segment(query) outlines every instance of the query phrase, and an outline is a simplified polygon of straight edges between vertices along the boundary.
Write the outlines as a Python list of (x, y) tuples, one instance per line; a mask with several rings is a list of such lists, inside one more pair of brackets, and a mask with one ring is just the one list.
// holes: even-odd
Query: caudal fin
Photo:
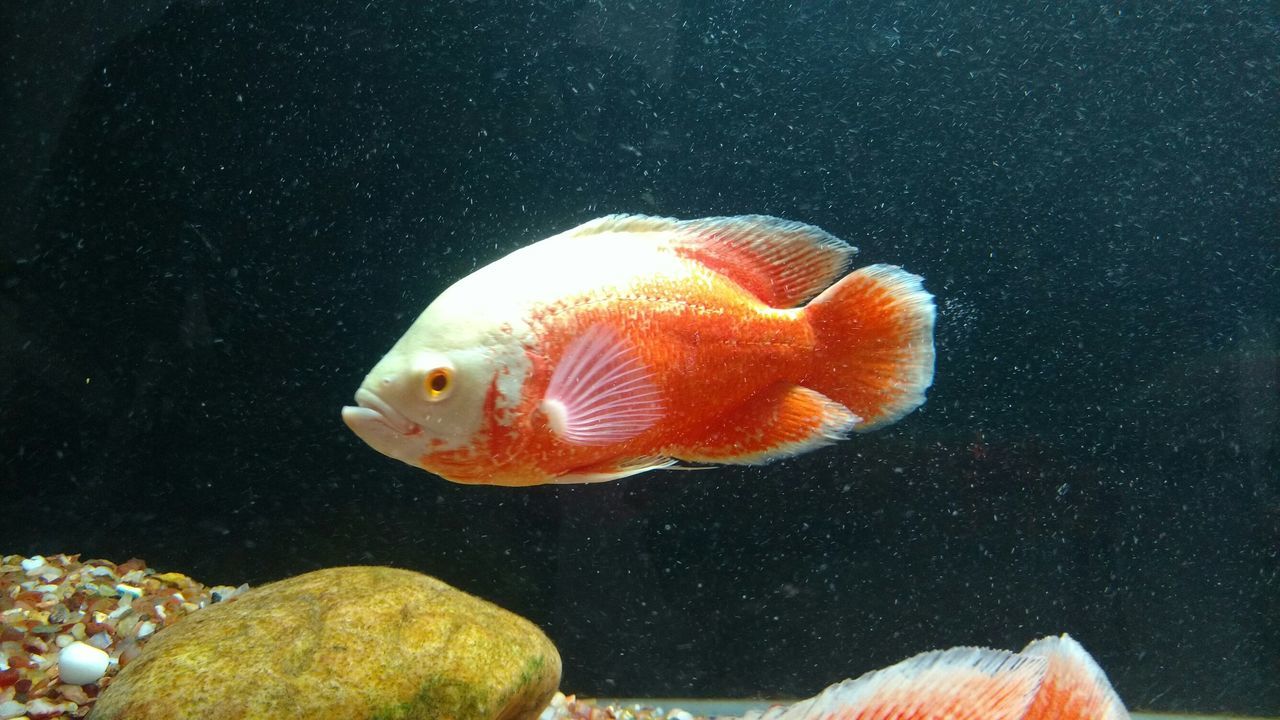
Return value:
[(862, 420), (853, 429), (857, 431), (871, 430), (898, 420), (925, 402), (925, 390), (932, 384), (935, 356), (933, 334), (936, 313), (932, 295), (923, 289), (922, 278), (890, 265), (873, 265), (856, 270), (828, 288), (806, 306), (805, 314), (814, 330), (817, 351), (808, 377), (801, 383), (845, 406)]
[(1049, 637), (1033, 642), (1022, 651), (1022, 655), (1043, 657), (1048, 662), (1044, 680), (1023, 720), (1129, 720), (1129, 713), (1109, 682), (1104, 672), (1078, 642), (1064, 634), (1059, 637)]

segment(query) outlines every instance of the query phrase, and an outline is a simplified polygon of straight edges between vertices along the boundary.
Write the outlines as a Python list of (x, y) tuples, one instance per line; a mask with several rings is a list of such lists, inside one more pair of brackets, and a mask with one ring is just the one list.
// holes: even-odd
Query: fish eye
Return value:
[(427, 399), (433, 401), (442, 400), (450, 394), (453, 386), (453, 374), (450, 368), (438, 367), (427, 372), (423, 380), (423, 388)]

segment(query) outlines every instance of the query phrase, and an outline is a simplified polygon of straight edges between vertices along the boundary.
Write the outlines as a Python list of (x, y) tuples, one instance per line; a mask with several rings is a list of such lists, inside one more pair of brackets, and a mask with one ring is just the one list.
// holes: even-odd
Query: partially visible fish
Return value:
[(923, 404), (934, 370), (934, 303), (917, 276), (890, 265), (872, 265), (842, 277), (855, 249), (817, 227), (762, 215), (687, 220), (616, 214), (595, 220), (517, 251), (460, 280), (435, 299), (365, 379), (342, 418), (354, 432), (380, 452), (456, 482), (513, 485), (611, 480), (679, 463), (750, 464), (801, 453), (895, 421)]
[(924, 653), (897, 664), (830, 687), (810, 700), (746, 714), (744, 720), (1129, 720), (1129, 713), (1094, 660), (1075, 640), (1066, 635), (1035, 640), (1020, 653), (978, 648), (959, 648)]

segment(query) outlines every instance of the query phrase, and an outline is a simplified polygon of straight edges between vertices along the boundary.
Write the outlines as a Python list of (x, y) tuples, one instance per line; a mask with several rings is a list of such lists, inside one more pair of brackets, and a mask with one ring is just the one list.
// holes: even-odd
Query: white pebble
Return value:
[(139, 587), (132, 586), (122, 582), (115, 586), (115, 590), (123, 597), (137, 598), (142, 596), (142, 591)]
[(79, 642), (75, 642), (60, 650), (59, 655), (59, 669), (61, 678), (64, 683), (79, 685), (94, 683), (101, 679), (106, 671), (110, 659), (108, 654), (101, 649)]
[(39, 555), (35, 555), (27, 559), (22, 560), (20, 564), (25, 573), (29, 575), (33, 574), (41, 568), (45, 566), (46, 562), (45, 558)]
[(25, 703), (12, 700), (0, 703), (0, 720), (7, 720), (11, 718), (16, 718), (25, 715), (27, 707)]
[(674, 709), (666, 716), (668, 720), (693, 720), (693, 716), (689, 713), (681, 709)]

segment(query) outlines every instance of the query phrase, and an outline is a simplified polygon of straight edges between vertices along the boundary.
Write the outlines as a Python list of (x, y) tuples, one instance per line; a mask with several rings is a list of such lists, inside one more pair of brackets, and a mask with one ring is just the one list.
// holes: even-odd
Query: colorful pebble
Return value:
[(147, 641), (188, 614), (213, 603), (234, 598), (248, 587), (207, 587), (179, 573), (158, 573), (136, 559), (119, 564), (103, 560), (80, 561), (78, 555), (23, 556), (11, 555), (0, 558), (0, 720), (12, 718), (84, 718), (100, 692), (109, 685), (118, 669), (132, 660)]

